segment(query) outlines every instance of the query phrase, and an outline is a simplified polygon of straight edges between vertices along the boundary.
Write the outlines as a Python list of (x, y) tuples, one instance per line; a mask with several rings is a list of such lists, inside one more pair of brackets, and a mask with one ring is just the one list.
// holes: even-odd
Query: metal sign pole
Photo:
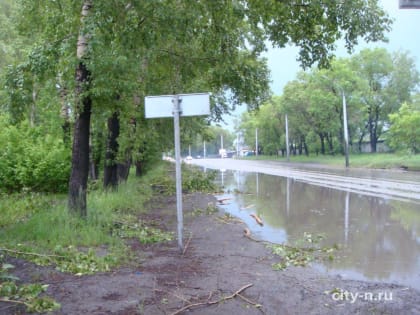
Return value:
[[(194, 93), (190, 94), (167, 95), (155, 96), (145, 96), (145, 118), (158, 118), (173, 117), (174, 121), (174, 135), (175, 149), (176, 171), (176, 187), (177, 209), (177, 219), (178, 245), (182, 254), (183, 248), (183, 220), (182, 197), (181, 164), (180, 126), (179, 128), (180, 116), (195, 116), (210, 115), (210, 93)], [(206, 155), (205, 148), (204, 149), (204, 155)]]
[(180, 109), (180, 103), (181, 101), (178, 95), (175, 95), (173, 99), (174, 107), (173, 111), (174, 123), (174, 136), (175, 148), (176, 170), (176, 185), (177, 207), (177, 223), (178, 241), (178, 245), (181, 253), (183, 249), (183, 221), (182, 198), (182, 191), (181, 168), (181, 159), (180, 138), (180, 134), (179, 119), (181, 110)]

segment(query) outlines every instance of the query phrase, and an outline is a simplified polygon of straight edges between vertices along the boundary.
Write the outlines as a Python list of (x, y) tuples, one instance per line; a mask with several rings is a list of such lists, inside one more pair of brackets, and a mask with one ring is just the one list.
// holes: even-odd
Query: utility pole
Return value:
[(204, 140), (203, 147), (203, 157), (206, 158), (206, 143)]
[(288, 125), (288, 116), (289, 115), (285, 114), (285, 123), (286, 139), (286, 150), (287, 162), (291, 161), (290, 160), (289, 142), (289, 138)]
[(345, 168), (349, 167), (349, 141), (348, 130), (347, 111), (346, 98), (344, 90), (341, 86), (326, 76), (321, 76), (325, 79), (330, 81), (334, 85), (338, 87), (342, 94), (342, 101), (343, 121), (343, 125), (344, 143), (345, 163)]
[(256, 148), (255, 151), (255, 155), (258, 156), (258, 128), (256, 128), (255, 135), (256, 142), (255, 147)]
[(343, 89), (342, 90), (343, 118), (344, 140), (345, 142), (344, 146), (345, 152), (345, 166), (348, 167), (349, 167), (349, 143), (348, 134), (347, 115), (347, 110), (346, 99), (345, 94)]

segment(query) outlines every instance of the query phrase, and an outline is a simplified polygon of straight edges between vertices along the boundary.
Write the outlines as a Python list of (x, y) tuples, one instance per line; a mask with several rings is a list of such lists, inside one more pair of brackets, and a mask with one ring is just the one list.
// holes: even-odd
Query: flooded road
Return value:
[[(259, 238), (276, 243), (292, 242), (302, 239), (305, 232), (324, 235), (324, 245), (340, 244), (341, 249), (333, 262), (314, 265), (318, 269), (350, 279), (370, 280), (399, 283), (420, 289), (420, 174), (415, 173), (387, 171), (351, 170), (292, 169), (275, 162), (234, 160), (230, 159), (194, 160), (193, 163), (207, 168), (219, 170), (218, 181), (224, 188), (225, 194), (219, 198), (229, 198), (228, 203), (222, 206), (228, 212), (242, 219)], [(264, 221), (264, 226), (260, 226), (250, 217), (250, 213), (257, 213)]]

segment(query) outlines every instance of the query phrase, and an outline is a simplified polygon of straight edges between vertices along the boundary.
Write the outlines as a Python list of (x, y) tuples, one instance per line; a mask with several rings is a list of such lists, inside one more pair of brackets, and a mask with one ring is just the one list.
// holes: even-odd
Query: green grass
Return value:
[(107, 191), (100, 189), (88, 193), (88, 215), (85, 220), (68, 213), (67, 206), (67, 198), (63, 195), (49, 195), (26, 193), (0, 195), (0, 244), (14, 247), (18, 244), (24, 244), (47, 250), (51, 250), (58, 246), (93, 247), (103, 245), (116, 246), (122, 243), (121, 238), (113, 236), (110, 232), (115, 221), (123, 217), (137, 218), (133, 214), (137, 215), (146, 212), (145, 203), (151, 198), (153, 193), (150, 183), (161, 177), (167, 177), (168, 165), (161, 164), (139, 179), (131, 175), (127, 182), (120, 185), (117, 191)]
[[(146, 204), (156, 192), (155, 186), (164, 187), (165, 192), (170, 194), (174, 192), (173, 164), (163, 162), (158, 164), (142, 177), (129, 176), (128, 181), (119, 185), (117, 191), (109, 191), (102, 189), (93, 190), (88, 192), (87, 205), (87, 218), (81, 218), (69, 213), (67, 207), (67, 199), (66, 195), (32, 193), (4, 194), (0, 196), (0, 246), (11, 248), (22, 246), (46, 252), (51, 252), (60, 247), (88, 248), (104, 246), (109, 247), (123, 247), (124, 237), (138, 237), (140, 242), (146, 243), (169, 239), (168, 235), (152, 226), (148, 226), (148, 222), (139, 221), (139, 216), (147, 211)], [(215, 189), (212, 183), (212, 174), (203, 175), (203, 173), (191, 168), (185, 168), (183, 172), (184, 186), (188, 191), (198, 191)], [(159, 188), (158, 193), (163, 193)]]
[[(412, 171), (420, 171), (420, 155), (408, 155), (389, 153), (373, 153), (375, 154), (366, 153), (364, 154), (351, 154), (349, 157), (350, 167), (361, 168), (373, 168), (390, 169), (394, 168), (405, 169)], [(344, 166), (345, 163), (344, 156), (340, 155), (331, 156), (331, 155), (312, 155), (308, 156), (290, 156), (290, 163), (308, 163), (329, 165), (334, 166)], [(254, 157), (250, 157), (250, 159), (265, 160), (276, 160), (286, 162), (286, 158), (271, 156), (261, 156)]]

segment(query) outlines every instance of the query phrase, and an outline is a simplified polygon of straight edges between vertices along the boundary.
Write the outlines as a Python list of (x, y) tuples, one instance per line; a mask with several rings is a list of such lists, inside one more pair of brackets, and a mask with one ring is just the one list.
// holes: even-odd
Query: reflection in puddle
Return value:
[[(231, 198), (228, 204), (221, 206), (228, 212), (242, 219), (250, 228), (253, 234), (262, 239), (277, 243), (292, 242), (302, 238), (305, 232), (325, 235), (324, 245), (340, 244), (342, 249), (336, 254), (340, 257), (332, 262), (314, 266), (322, 270), (341, 275), (346, 278), (394, 282), (414, 287), (420, 290), (420, 215), (418, 203), (392, 200), (312, 185), (290, 178), (263, 174), (224, 170), (219, 173), (218, 182), (224, 187), (225, 195), (218, 198)], [(264, 221), (264, 226), (259, 226), (249, 214), (257, 213)]]

